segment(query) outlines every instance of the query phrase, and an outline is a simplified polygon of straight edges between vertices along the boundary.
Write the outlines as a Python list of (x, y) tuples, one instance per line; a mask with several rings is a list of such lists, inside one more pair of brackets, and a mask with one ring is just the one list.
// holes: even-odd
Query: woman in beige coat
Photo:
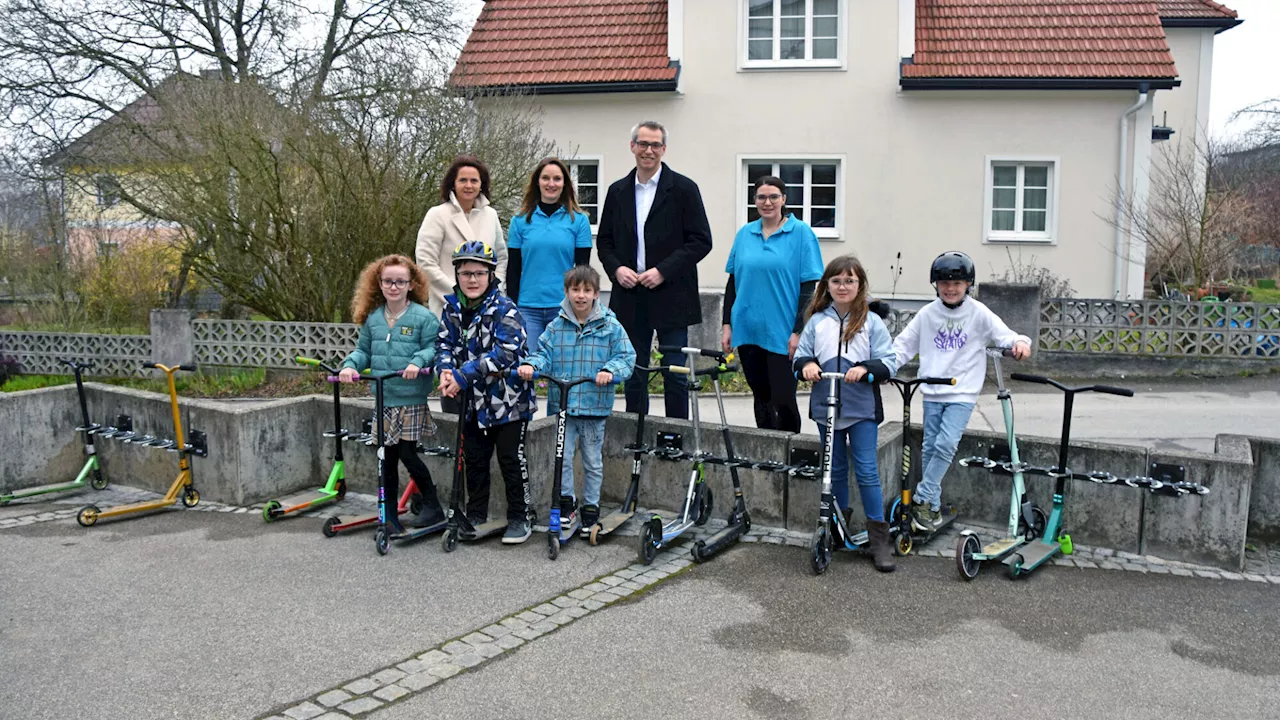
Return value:
[(490, 177), (488, 169), (478, 158), (468, 155), (459, 155), (444, 176), (440, 190), (442, 202), (427, 212), (418, 232), (415, 255), (418, 264), (430, 280), (429, 307), (439, 317), (444, 305), (444, 296), (453, 292), (455, 281), (451, 259), (454, 249), (463, 242), (478, 241), (491, 245), (497, 257), (496, 272), (500, 281), (505, 281), (507, 250), (502, 228), (497, 213), (489, 203)]

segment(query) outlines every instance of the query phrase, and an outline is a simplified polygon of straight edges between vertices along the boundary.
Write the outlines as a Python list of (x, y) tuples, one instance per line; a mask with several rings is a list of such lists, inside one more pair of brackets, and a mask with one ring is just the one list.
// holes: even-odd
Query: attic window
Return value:
[(110, 174), (98, 174), (94, 178), (97, 206), (104, 209), (112, 207), (120, 202), (120, 185), (117, 177)]
[(743, 46), (741, 67), (746, 68), (823, 67), (841, 67), (842, 24), (844, 0), (740, 0), (744, 17), (742, 32)]

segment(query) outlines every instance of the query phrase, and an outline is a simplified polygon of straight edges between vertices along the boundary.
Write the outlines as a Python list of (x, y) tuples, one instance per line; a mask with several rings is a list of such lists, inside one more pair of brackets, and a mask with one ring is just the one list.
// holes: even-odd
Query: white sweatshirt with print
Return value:
[(1030, 339), (1013, 331), (989, 307), (969, 296), (958, 308), (947, 308), (938, 298), (921, 309), (895, 339), (893, 344), (898, 368), (919, 354), (920, 358), (919, 377), (956, 377), (956, 386), (922, 384), (921, 389), (926, 401), (976, 403), (985, 378), (986, 364), (985, 347), (1011, 348), (1019, 339), (1030, 344)]

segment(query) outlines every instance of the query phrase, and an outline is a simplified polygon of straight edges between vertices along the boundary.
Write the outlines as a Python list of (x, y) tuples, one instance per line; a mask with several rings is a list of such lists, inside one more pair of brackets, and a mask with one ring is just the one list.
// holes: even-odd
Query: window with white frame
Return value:
[(591, 159), (579, 159), (567, 161), (571, 177), (575, 190), (578, 203), (588, 216), (593, 230), (598, 226), (599, 209), (601, 201), (599, 190), (599, 160)]
[(986, 239), (993, 242), (1010, 241), (1053, 241), (1056, 224), (1056, 161), (1047, 159), (1020, 160), (1012, 159), (989, 159), (987, 168), (986, 197)]
[(845, 0), (739, 0), (745, 4), (745, 30), (743, 67), (812, 66), (840, 66), (841, 8)]
[(808, 223), (819, 238), (835, 239), (839, 237), (840, 162), (834, 159), (797, 160), (793, 161), (782, 160), (748, 159), (743, 162), (742, 179), (745, 212), (741, 216), (742, 224), (756, 220), (759, 216), (754, 200), (756, 180), (765, 176), (778, 176), (786, 185), (786, 210), (797, 218)]
[(117, 177), (110, 174), (100, 174), (93, 177), (97, 205), (101, 208), (109, 208), (115, 206), (120, 200), (120, 185)]

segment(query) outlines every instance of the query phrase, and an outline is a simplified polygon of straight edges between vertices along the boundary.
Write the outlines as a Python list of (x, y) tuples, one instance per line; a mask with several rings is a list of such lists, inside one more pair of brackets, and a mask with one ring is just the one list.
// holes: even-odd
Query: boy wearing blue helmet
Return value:
[(955, 386), (923, 384), (924, 428), (921, 458), (922, 475), (910, 509), (913, 525), (920, 531), (934, 531), (943, 525), (941, 513), (941, 481), (952, 461), (984, 382), (986, 362), (984, 350), (989, 346), (1010, 348), (1015, 359), (1022, 360), (1030, 355), (1030, 339), (1013, 331), (987, 306), (968, 296), (975, 279), (974, 263), (965, 253), (952, 251), (941, 254), (932, 262), (929, 281), (935, 286), (937, 298), (919, 311), (894, 342), (897, 367), (901, 367), (918, 354), (920, 358), (918, 377), (955, 377)]

